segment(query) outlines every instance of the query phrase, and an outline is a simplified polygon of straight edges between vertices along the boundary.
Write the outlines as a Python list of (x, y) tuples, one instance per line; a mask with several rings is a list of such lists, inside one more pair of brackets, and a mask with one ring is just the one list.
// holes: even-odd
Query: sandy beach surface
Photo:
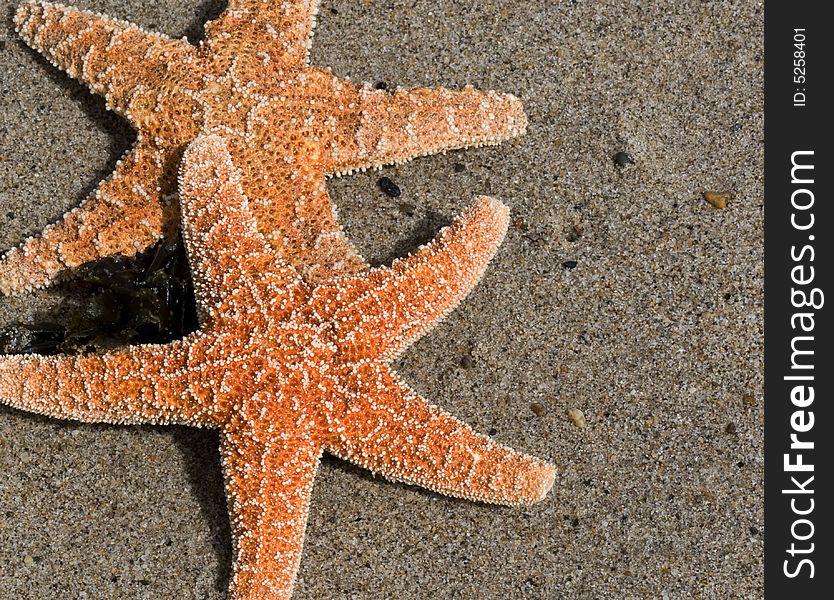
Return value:
[[(456, 311), (399, 359), (395, 367), (416, 390), (500, 442), (553, 461), (559, 468), (554, 489), (544, 501), (530, 508), (503, 508), (456, 500), (379, 479), (336, 459), (325, 458), (315, 485), (303, 559), (294, 598), (757, 598), (762, 596), (762, 276), (762, 6), (755, 2), (554, 2), (550, 0), (323, 0), (312, 52), (313, 61), (355, 81), (495, 89), (521, 96), (530, 120), (528, 135), (502, 146), (459, 151), (329, 182), (346, 233), (373, 263), (385, 263), (428, 240), (478, 194), (493, 195), (511, 206), (513, 221), (506, 240), (480, 285)], [(215, 434), (186, 428), (93, 426), (56, 421), (0, 407), (0, 599), (225, 598), (230, 574), (231, 543)], [(135, 137), (130, 127), (87, 91), (24, 45), (12, 30), (15, 1), (4, 0), (0, 33), (0, 252), (18, 243), (79, 203), (110, 170)], [(223, 0), (66, 0), (171, 35), (199, 39), (204, 21), (223, 10)], [(31, 319), (67, 292), (59, 288), (0, 301), (0, 326)], [(732, 192), (734, 199), (722, 210), (702, 198), (704, 191)], [(403, 194), (393, 200), (376, 187), (382, 174), (396, 182)], [(583, 411), (584, 428), (567, 416), (571, 410)]]

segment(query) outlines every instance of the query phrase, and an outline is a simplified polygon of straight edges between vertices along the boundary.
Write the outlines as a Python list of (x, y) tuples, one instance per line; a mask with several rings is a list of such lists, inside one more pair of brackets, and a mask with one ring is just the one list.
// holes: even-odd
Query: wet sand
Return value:
[[(550, 460), (559, 466), (555, 488), (542, 503), (527, 509), (502, 508), (456, 500), (379, 479), (335, 459), (325, 459), (316, 482), (296, 598), (757, 598), (762, 592), (762, 14), (760, 3), (643, 3), (643, 7), (615, 2), (323, 0), (312, 53), (314, 62), (356, 80), (402, 85), (472, 85), (515, 93), (524, 100), (530, 123), (527, 136), (499, 147), (464, 150), (332, 181), (329, 187), (348, 235), (372, 262), (385, 263), (430, 238), (478, 194), (494, 195), (512, 207), (513, 224), (489, 271), (470, 297), (437, 328), (398, 359), (397, 370), (419, 393), (504, 443)], [(183, 428), (93, 426), (59, 422), (0, 407), (0, 598), (226, 598), (231, 548), (215, 434)], [(19, 41), (10, 22), (15, 2), (6, 2), (0, 34), (0, 244), (3, 251), (57, 218), (89, 193), (133, 140), (131, 129), (94, 97)], [(174, 35), (198, 39), (203, 20), (221, 11), (222, 1), (79, 0), (73, 3)], [(57, 289), (0, 301), (0, 325), (28, 319), (66, 293)], [(701, 197), (708, 190), (734, 193), (727, 208), (716, 209)], [(404, 193), (395, 200), (375, 185), (382, 174), (394, 180)], [(566, 412), (581, 409), (586, 425), (579, 429)], [(612, 157), (626, 152), (632, 162), (624, 167)]]

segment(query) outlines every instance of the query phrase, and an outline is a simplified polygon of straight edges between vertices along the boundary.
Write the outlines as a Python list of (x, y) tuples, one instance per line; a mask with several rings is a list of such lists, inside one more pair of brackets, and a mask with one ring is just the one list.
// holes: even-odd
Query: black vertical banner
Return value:
[(834, 303), (831, 262), (834, 233), (831, 205), (834, 201), (831, 127), (834, 105), (831, 77), (834, 72), (834, 31), (825, 2), (781, 2), (774, 0), (765, 4), (765, 465), (765, 590), (767, 598), (834, 598), (834, 535), (832, 531), (834, 439), (832, 376), (834, 370), (831, 349), (833, 334), (830, 304)]

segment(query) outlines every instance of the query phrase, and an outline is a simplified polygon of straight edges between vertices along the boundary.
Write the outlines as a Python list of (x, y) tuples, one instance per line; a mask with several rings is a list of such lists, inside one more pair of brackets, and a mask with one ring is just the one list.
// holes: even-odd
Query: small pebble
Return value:
[(567, 236), (567, 240), (570, 242), (574, 242), (580, 239), (584, 231), (580, 225), (573, 225)]
[(537, 402), (531, 403), (530, 408), (535, 415), (539, 417), (545, 415), (545, 407), (541, 403)]
[(400, 203), (398, 206), (399, 210), (404, 214), (409, 217), (414, 215), (416, 211), (415, 205), (408, 203)]
[(27, 566), (34, 566), (35, 562), (34, 558), (30, 555), (26, 554), (23, 559), (24, 564)]
[(736, 423), (730, 422), (726, 424), (725, 431), (728, 434), (734, 434), (737, 432), (737, 428), (735, 424)]
[(491, 436), (495, 436), (498, 432), (499, 431), (495, 428), (491, 428), (488, 432), (488, 435)]
[(474, 360), (471, 355), (467, 354), (461, 357), (460, 362), (461, 367), (465, 369), (471, 369), (474, 365)]
[(466, 169), (465, 164), (457, 162), (459, 163), (454, 163), (453, 168), (454, 172), (459, 173), (463, 173)]
[(634, 160), (630, 155), (625, 152), (618, 152), (613, 156), (613, 160), (616, 166), (624, 168), (630, 165), (634, 164)]
[(573, 269), (578, 265), (577, 261), (573, 260), (567, 260), (569, 261), (564, 261), (562, 264), (563, 268), (568, 269)]
[(734, 199), (734, 195), (730, 192), (717, 192), (707, 191), (702, 194), (705, 201), (718, 209), (722, 209), (726, 208), (729, 202)]
[(388, 88), (388, 84), (384, 81), (379, 81), (374, 84), (374, 88), (377, 90), (387, 90)]
[(584, 429), (586, 425), (586, 421), (584, 413), (579, 409), (575, 408), (567, 409), (567, 415), (570, 420), (576, 427), (580, 429)]
[(755, 407), (758, 403), (755, 395), (749, 393), (742, 396), (742, 401), (745, 406), (751, 407)]
[(6, 41), (4, 40), (0, 40), (0, 51), (1, 51), (5, 50), (6, 46)]
[(520, 216), (517, 216), (512, 219), (511, 223), (514, 228), (524, 232), (528, 230), (528, 226), (524, 218)]
[(386, 177), (382, 177), (378, 180), (377, 184), (381, 191), (390, 197), (395, 198), (401, 196), (401, 190), (390, 178)]

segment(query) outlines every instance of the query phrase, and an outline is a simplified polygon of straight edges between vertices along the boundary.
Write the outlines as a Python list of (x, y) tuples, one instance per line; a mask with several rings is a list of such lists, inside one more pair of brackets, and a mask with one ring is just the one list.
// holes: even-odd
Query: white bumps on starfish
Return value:
[(329, 70), (308, 65), (308, 51), (317, 3), (311, 0), (230, 0), (227, 10), (205, 27), (207, 37), (198, 47), (102, 15), (39, 1), (23, 3), (14, 18), (22, 38), (56, 65), (88, 86), (138, 130), (136, 145), (119, 162), (114, 173), (78, 207), (0, 259), (0, 291), (8, 295), (48, 285), (57, 275), (88, 261), (115, 254), (133, 255), (173, 232), (177, 224), (176, 187), (176, 168), (185, 145), (199, 135), (213, 132), (225, 136), (260, 230), (271, 245), (311, 283), (369, 268), (344, 236), (325, 185), (326, 176), (379, 166), (449, 149), (495, 143), (523, 133), (527, 122), (520, 102), (512, 95), (466, 89), (457, 92), (440, 88), (382, 91), (334, 77)]
[(171, 344), (134, 346), (117, 352), (79, 356), (0, 356), (0, 401), (23, 410), (87, 422), (132, 423), (174, 423), (218, 429), (234, 540), (234, 570), (230, 595), (237, 599), (289, 598), (300, 558), (311, 490), (321, 452), (329, 452), (394, 480), (418, 485), (444, 494), (500, 504), (528, 504), (541, 500), (553, 484), (555, 467), (493, 441), (420, 397), (393, 373), (388, 363), (459, 303), (479, 279), (507, 231), (508, 209), (498, 201), (481, 197), (433, 242), (394, 265), (312, 286), (303, 281), (296, 270), (275, 254), (259, 230), (223, 138), (212, 136), (196, 139), (185, 154), (180, 177), (182, 224), (199, 307), (201, 330)]

